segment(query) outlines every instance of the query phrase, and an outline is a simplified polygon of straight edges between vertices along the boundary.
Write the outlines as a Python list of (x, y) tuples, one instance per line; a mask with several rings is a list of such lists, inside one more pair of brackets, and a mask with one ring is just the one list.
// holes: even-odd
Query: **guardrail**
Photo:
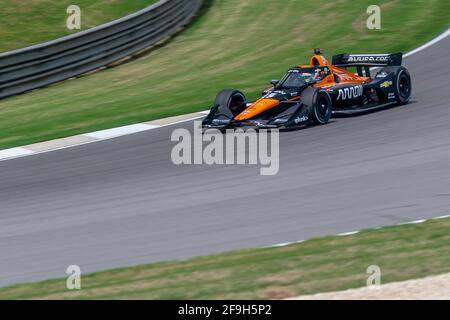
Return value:
[(111, 64), (133, 55), (157, 44), (164, 39), (176, 33), (189, 22), (199, 10), (202, 4), (203, 0), (163, 0), (157, 3), (137, 12), (106, 24), (52, 41), (26, 48), (0, 54), (0, 98), (15, 95), (39, 88), (89, 72)]

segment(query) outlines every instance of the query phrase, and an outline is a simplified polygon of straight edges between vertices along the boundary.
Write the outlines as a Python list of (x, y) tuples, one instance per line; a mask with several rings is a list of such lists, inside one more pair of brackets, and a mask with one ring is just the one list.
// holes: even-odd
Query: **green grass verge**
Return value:
[(75, 4), (79, 6), (81, 10), (81, 31), (119, 18), (130, 13), (140, 10), (158, 0), (98, 0), (94, 1), (90, 0), (30, 0), (26, 1), (8, 0), (0, 0), (0, 52), (12, 50), (51, 40), (73, 33), (79, 30), (69, 31), (66, 26), (67, 15), (66, 10), (69, 5)]
[(95, 273), (82, 277), (82, 291), (68, 291), (65, 287), (66, 280), (62, 279), (19, 285), (0, 289), (0, 299), (262, 299), (283, 298), (307, 294), (348, 289), (365, 286), (367, 278), (366, 270), (369, 265), (378, 265), (382, 271), (382, 283), (419, 278), (431, 275), (450, 272), (450, 219), (429, 220), (422, 224), (415, 224), (387, 227), (379, 229), (367, 230), (355, 235), (344, 237), (332, 236), (309, 240), (305, 242), (282, 247), (245, 250), (215, 255), (183, 261), (152, 264)]
[(218, 91), (227, 87), (243, 89), (251, 98), (256, 97), (271, 79), (280, 77), (289, 66), (307, 62), (313, 48), (321, 47), (327, 55), (344, 52), (383, 52), (406, 51), (423, 43), (446, 29), (449, 24), (450, 1), (446, 0), (378, 1), (382, 9), (382, 30), (367, 30), (366, 25), (366, 9), (374, 1), (282, 0), (261, 1), (257, 0), (206, 0), (206, 7), (202, 15), (186, 30), (165, 46), (131, 63), (27, 94), (0, 101), (0, 149), (170, 116), (202, 110), (210, 105)]

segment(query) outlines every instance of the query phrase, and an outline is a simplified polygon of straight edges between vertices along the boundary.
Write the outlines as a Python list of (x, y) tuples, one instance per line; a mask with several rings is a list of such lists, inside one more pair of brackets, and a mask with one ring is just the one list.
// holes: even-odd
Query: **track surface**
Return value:
[[(102, 142), (0, 163), (0, 285), (65, 276), (66, 266), (73, 264), (80, 265), (83, 272), (163, 260), (184, 258), (228, 250), (279, 243), (442, 215), (450, 213), (450, 92), (448, 88), (450, 36), (433, 46), (406, 59), (406, 64), (412, 74), (414, 85), (413, 102), (407, 106), (397, 107), (354, 118), (340, 118), (325, 126), (281, 134), (280, 171), (276, 176), (259, 176), (259, 167), (247, 166), (242, 167), (174, 166), (170, 159), (172, 126)], [(178, 126), (192, 128), (192, 122)]]

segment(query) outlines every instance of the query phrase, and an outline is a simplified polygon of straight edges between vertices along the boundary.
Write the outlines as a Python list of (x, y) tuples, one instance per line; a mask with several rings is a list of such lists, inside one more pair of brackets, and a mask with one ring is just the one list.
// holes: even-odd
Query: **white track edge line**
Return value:
[(101, 140), (112, 138), (119, 137), (136, 133), (143, 132), (161, 127), (158, 125), (153, 125), (145, 123), (139, 123), (135, 124), (118, 127), (87, 133), (81, 135), (85, 137)]
[(353, 231), (341, 233), (336, 234), (335, 236), (343, 237), (344, 236), (349, 236), (357, 234), (361, 231), (358, 230), (357, 231)]
[[(388, 227), (397, 226), (404, 226), (409, 225), (420, 224), (424, 223), (428, 221), (445, 219), (450, 218), (450, 215), (442, 215), (440, 216), (434, 217), (426, 219), (422, 219), (404, 222), (403, 223), (399, 223), (395, 225), (387, 225), (364, 229), (365, 230), (364, 231), (377, 230)], [(274, 244), (261, 247), (263, 248), (272, 248), (283, 247), (304, 242), (308, 240), (307, 238), (307, 240), (303, 240), (287, 242), (276, 244)], [(359, 230), (355, 231), (354, 231), (339, 233), (331, 235), (331, 236), (338, 237), (350, 236), (358, 234), (363, 231), (364, 230)], [(309, 239), (313, 239), (315, 238), (311, 238)]]
[(421, 51), (437, 43), (445, 38), (450, 35), (450, 28), (447, 29), (447, 30), (433, 39), (421, 46), (403, 55), (404, 59), (405, 58)]

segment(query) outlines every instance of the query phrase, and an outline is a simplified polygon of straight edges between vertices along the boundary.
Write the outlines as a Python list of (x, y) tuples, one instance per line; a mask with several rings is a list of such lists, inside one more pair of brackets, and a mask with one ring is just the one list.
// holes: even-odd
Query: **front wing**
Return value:
[(298, 102), (281, 102), (278, 106), (260, 114), (254, 118), (242, 121), (238, 121), (234, 119), (234, 116), (228, 108), (221, 106), (214, 106), (202, 123), (203, 128), (208, 129), (212, 128), (221, 129), (221, 130), (242, 127), (253, 127), (259, 129), (288, 128), (307, 126), (313, 124), (313, 122), (304, 105)]

